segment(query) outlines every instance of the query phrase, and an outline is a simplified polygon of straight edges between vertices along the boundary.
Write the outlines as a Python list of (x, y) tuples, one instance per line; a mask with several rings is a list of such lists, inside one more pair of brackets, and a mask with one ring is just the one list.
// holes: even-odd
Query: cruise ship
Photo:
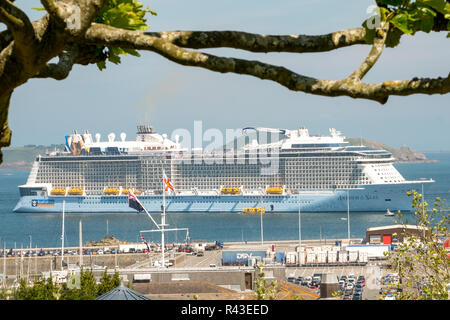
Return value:
[[(165, 134), (158, 134), (151, 125), (139, 125), (135, 141), (127, 141), (125, 132), (117, 140), (114, 133), (109, 134), (106, 141), (101, 141), (101, 134), (95, 134), (95, 142), (88, 130), (81, 134), (75, 131), (65, 139), (65, 149), (37, 156), (25, 185), (19, 186), (20, 199), (15, 208), (14, 212), (33, 212), (37, 213), (62, 212), (62, 205), (65, 200), (65, 213), (136, 213), (128, 204), (128, 193), (133, 192), (149, 212), (161, 212), (163, 193), (166, 201), (166, 212), (189, 213), (240, 213), (249, 211), (270, 213), (307, 212), (362, 212), (411, 211), (411, 199), (406, 193), (411, 190), (420, 190), (424, 184), (434, 182), (430, 179), (406, 180), (393, 165), (395, 160), (390, 152), (365, 146), (350, 146), (341, 133), (332, 127), (328, 136), (309, 135), (308, 129), (302, 127), (296, 130), (249, 127), (242, 130), (244, 139), (241, 146), (224, 147), (206, 152), (199, 148), (188, 149), (179, 144), (179, 136), (172, 140)], [(175, 190), (164, 191), (163, 171), (168, 176)]]

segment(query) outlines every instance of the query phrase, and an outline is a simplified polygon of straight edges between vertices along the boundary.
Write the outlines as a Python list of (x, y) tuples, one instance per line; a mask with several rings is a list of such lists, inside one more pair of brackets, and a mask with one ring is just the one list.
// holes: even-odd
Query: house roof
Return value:
[(151, 299), (141, 294), (126, 287), (122, 284), (120, 286), (96, 298), (95, 300), (151, 300)]

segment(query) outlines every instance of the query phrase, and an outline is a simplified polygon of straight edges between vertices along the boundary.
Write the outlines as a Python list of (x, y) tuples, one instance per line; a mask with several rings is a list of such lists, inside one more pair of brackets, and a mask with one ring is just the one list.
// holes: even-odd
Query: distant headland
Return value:
[(363, 145), (368, 147), (372, 147), (378, 149), (383, 149), (388, 151), (392, 153), (393, 157), (396, 159), (395, 163), (405, 163), (426, 162), (437, 162), (437, 160), (431, 160), (427, 158), (425, 154), (413, 150), (406, 146), (403, 146), (399, 149), (394, 148), (392, 147), (375, 141), (362, 138), (347, 138), (346, 141), (348, 141), (350, 145)]

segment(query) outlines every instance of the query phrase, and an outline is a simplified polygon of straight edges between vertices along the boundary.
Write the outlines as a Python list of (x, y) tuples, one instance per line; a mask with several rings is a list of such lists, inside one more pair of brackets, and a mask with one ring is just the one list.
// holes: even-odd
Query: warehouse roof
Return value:
[(422, 230), (426, 229), (425, 227), (421, 226), (412, 225), (408, 225), (396, 224), (397, 225), (392, 225), (376, 227), (367, 228), (367, 231), (377, 231), (393, 229), (405, 229), (418, 230)]

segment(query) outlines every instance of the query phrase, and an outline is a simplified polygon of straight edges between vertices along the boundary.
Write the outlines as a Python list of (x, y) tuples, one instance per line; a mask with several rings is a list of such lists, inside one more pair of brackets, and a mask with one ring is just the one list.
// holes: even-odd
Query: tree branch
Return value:
[(365, 28), (356, 28), (344, 30), (323, 35), (264, 35), (235, 31), (180, 31), (158, 32), (148, 32), (147, 35), (159, 37), (180, 47), (187, 48), (200, 49), (226, 47), (245, 50), (253, 52), (293, 52), (297, 53), (312, 52), (320, 52), (329, 51), (348, 46), (366, 44), (365, 39)]
[(66, 24), (64, 17), (64, 12), (61, 7), (57, 4), (55, 0), (41, 0), (41, 3), (54, 21), (59, 24)]
[(10, 145), (11, 137), (11, 131), (8, 125), (8, 115), (11, 93), (13, 92), (7, 92), (5, 93), (0, 95), (0, 165), (2, 162), (2, 154), (1, 149), (2, 147), (6, 147)]
[(374, 39), (371, 51), (364, 61), (348, 78), (356, 81), (360, 81), (374, 65), (377, 61), (383, 51), (389, 30), (389, 23), (383, 22), (381, 28), (377, 29)]
[(0, 21), (6, 24), (13, 37), (15, 41), (15, 45), (23, 57), (21, 58), (25, 58), (28, 56), (27, 51), (28, 46), (35, 41), (35, 36), (34, 29), (32, 24), (25, 13), (17, 7), (10, 1), (6, 0), (0, 0)]
[(108, 0), (79, 0), (75, 1), (73, 0), (69, 1), (41, 0), (41, 2), (53, 20), (68, 34), (74, 37), (82, 36), (89, 27), (97, 14), (103, 6)]
[(65, 50), (59, 55), (59, 59), (58, 63), (46, 64), (33, 78), (52, 78), (56, 80), (62, 80), (68, 77), (72, 69), (75, 64), (86, 65), (103, 61), (107, 58), (105, 54), (101, 53), (98, 53), (95, 46), (84, 46), (76, 44), (72, 44)]
[(11, 32), (10, 30), (6, 30), (1, 32), (0, 33), (0, 52), (13, 41), (13, 37)]
[[(383, 104), (387, 102), (389, 95), (398, 95), (403, 96), (420, 93), (429, 94), (442, 94), (450, 92), (450, 77), (433, 79), (417, 79), (401, 81), (390, 81), (379, 84), (369, 84), (351, 79), (335, 80), (321, 80), (298, 74), (286, 68), (265, 63), (234, 58), (220, 57), (204, 53), (190, 51), (179, 47), (161, 38), (139, 32), (125, 30), (99, 24), (93, 24), (86, 33), (84, 40), (89, 44), (93, 44), (151, 51), (159, 54), (176, 63), (183, 65), (201, 67), (212, 71), (224, 73), (229, 72), (254, 76), (260, 79), (271, 80), (291, 90), (330, 97), (343, 96), (373, 100)], [(357, 74), (362, 74), (370, 68), (364, 66)]]
[(75, 64), (80, 52), (77, 45), (74, 45), (64, 51), (59, 55), (59, 59), (58, 63), (53, 63), (45, 65), (34, 77), (37, 78), (52, 78), (56, 80), (62, 80), (68, 77), (69, 74), (72, 69), (73, 65)]

